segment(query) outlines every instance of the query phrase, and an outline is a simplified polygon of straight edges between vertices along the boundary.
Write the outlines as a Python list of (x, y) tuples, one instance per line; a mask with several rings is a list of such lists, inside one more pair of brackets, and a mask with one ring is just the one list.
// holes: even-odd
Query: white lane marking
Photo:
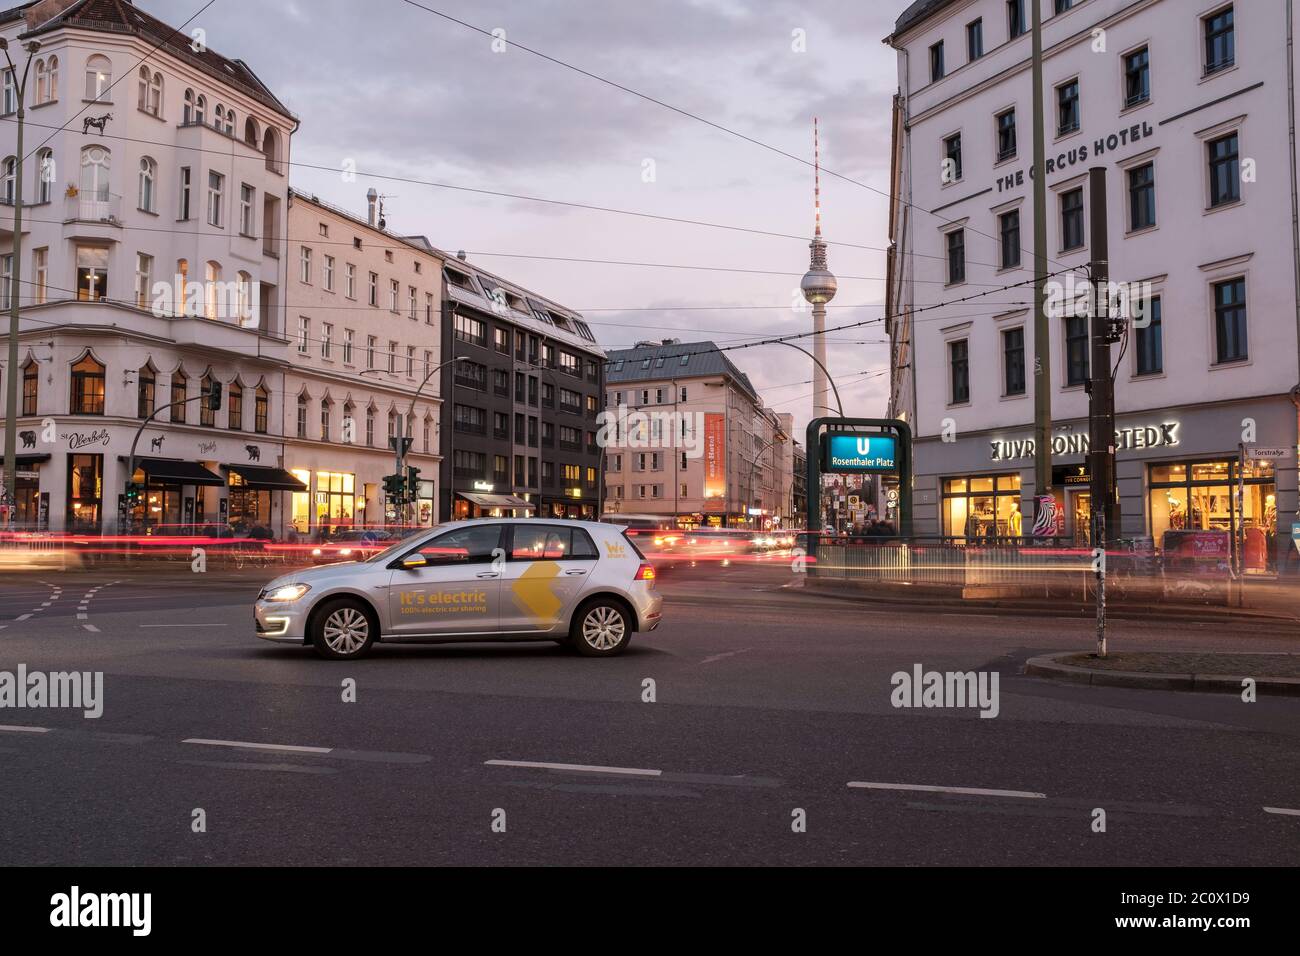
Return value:
[(1262, 809), (1268, 813), (1293, 816), (1300, 816), (1300, 809), (1296, 809), (1272, 807), (1263, 807)]
[(0, 725), (0, 732), (27, 733), (46, 733), (51, 732), (49, 728), (33, 726), (17, 725)]
[(50, 601), (46, 601), (48, 602), (44, 602), (39, 606), (42, 608), (48, 608), (53, 603)]
[(86, 613), (78, 613), (76, 616), (78, 620), (87, 620), (88, 616)]
[(709, 656), (699, 662), (702, 664), (708, 664), (732, 656), (748, 652), (752, 648), (746, 648), (733, 651), (725, 652)]
[(847, 787), (854, 788), (905, 791), (914, 791), (965, 794), (970, 795), (999, 796), (1023, 798), (1046, 799), (1046, 793), (1012, 790), (903, 784), (857, 781), (849, 781)]
[(229, 623), (146, 623), (137, 625), (142, 628), (181, 627), (202, 627), (229, 626)]
[(15, 618), (15, 622), (19, 622), (24, 621), (32, 617), (32, 613), (27, 613)]
[(277, 751), (325, 754), (331, 753), (334, 748), (260, 743), (198, 738), (190, 738), (182, 741), (182, 743), (191, 744)]
[(84, 624), (80, 626), (82, 626), (85, 630), (90, 632), (99, 633), (100, 629), (94, 625), (90, 624)]
[(547, 769), (577, 772), (616, 774), (639, 776), (661, 776), (663, 771), (655, 769), (627, 768), (589, 765), (582, 765), (559, 763), (492, 759), (485, 761), (486, 765)]

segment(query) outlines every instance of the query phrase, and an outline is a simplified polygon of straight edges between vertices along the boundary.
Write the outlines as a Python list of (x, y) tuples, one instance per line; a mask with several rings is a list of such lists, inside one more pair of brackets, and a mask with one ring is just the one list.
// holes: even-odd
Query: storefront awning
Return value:
[(245, 487), (256, 489), (283, 490), (299, 492), (305, 492), (310, 489), (291, 473), (281, 468), (270, 466), (256, 466), (241, 464), (226, 464), (222, 467), (241, 478)]
[(535, 504), (520, 497), (513, 495), (458, 492), (459, 496), (483, 508), (522, 509), (535, 510)]
[[(178, 459), (137, 458), (135, 463), (137, 467), (143, 470), (148, 481), (173, 484), (190, 485), (225, 486), (225, 480), (197, 463)], [(126, 462), (126, 456), (119, 456), (119, 460)]]
[(50, 460), (51, 455), (47, 453), (45, 454), (38, 454), (26, 455), (18, 454), (16, 457), (16, 467), (25, 467), (45, 462)]

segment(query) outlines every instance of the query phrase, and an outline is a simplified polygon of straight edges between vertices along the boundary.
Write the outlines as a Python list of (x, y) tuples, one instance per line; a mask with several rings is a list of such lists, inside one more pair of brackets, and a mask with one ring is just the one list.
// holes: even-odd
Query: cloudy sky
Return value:
[[(385, 195), (390, 229), (429, 240), (585, 314), (602, 345), (610, 349), (664, 337), (734, 343), (808, 329), (811, 316), (792, 309), (812, 227), (812, 171), (805, 164), (513, 46), (494, 53), (492, 38), (401, 0), (218, 0), (198, 19), (213, 50), (246, 60), (303, 122), (292, 145), (292, 185), (361, 214), (370, 185)], [(830, 326), (882, 315), (890, 102), (896, 79), (893, 53), (881, 43), (905, 2), (721, 0), (419, 0), (427, 7), (532, 49), (788, 153), (812, 160), (812, 117), (821, 119), (823, 165), (857, 183), (822, 174), (823, 223), (840, 291), (830, 311)], [(884, 414), (887, 377), (888, 353), (881, 324), (829, 335), (830, 364), (849, 414)], [(729, 353), (773, 408), (794, 413), (799, 434), (811, 413), (811, 364), (791, 349), (772, 345)], [(446, 187), (468, 187), (784, 234), (784, 238), (478, 194)], [(189, 19), (204, 0), (139, 0), (141, 6), (173, 25)], [(557, 258), (713, 267), (717, 271), (561, 261)], [(353, 160), (359, 176), (349, 184), (337, 170)]]

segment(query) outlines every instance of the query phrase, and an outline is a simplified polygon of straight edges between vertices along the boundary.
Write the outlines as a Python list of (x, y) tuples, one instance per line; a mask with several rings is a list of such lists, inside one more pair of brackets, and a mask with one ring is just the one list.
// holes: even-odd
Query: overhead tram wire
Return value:
[[(513, 40), (509, 39), (507, 43), (550, 63), (573, 71), (594, 80), (764, 149), (793, 160), (811, 168), (814, 164), (800, 156), (642, 92)], [(495, 40), (493, 32), (412, 0), (400, 0), (406, 4)], [(821, 165), (821, 171), (893, 201), (895, 197), (880, 189)], [(907, 207), (934, 217), (947, 225), (953, 225), (958, 220), (950, 220), (898, 197), (897, 201)], [(999, 238), (966, 226), (971, 232), (998, 243)], [(1047, 261), (1063, 266), (1059, 260), (1048, 257)], [(1033, 255), (1033, 251), (1022, 247), (1020, 251)], [(1029, 267), (1019, 266), (1023, 271)]]

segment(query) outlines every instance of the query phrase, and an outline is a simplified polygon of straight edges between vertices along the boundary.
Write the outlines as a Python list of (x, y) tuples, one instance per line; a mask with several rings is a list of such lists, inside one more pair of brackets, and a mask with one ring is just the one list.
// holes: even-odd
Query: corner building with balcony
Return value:
[[(0, 121), (0, 308), (8, 313), (12, 270), (20, 268), (21, 339), (17, 369), (1, 368), (0, 376), (19, 376), (16, 526), (106, 534), (124, 527), (128, 454), (138, 426), (149, 414), (177, 399), (194, 399), (156, 418), (140, 438), (135, 478), (148, 486), (132, 523), (153, 532), (225, 523), (281, 529), (288, 523), (282, 492), (293, 484), (283, 471), (283, 371), (287, 362), (283, 302), (288, 150), (297, 120), (245, 63), (190, 44), (192, 38), (123, 0), (43, 0), (0, 13), (0, 31), (21, 71), (30, 41), (39, 41), (25, 88), (25, 157), (16, 157), (17, 83), (6, 75)], [(13, 210), (17, 162), (23, 162), (22, 262), (14, 263)], [(222, 410), (211, 413), (197, 397), (212, 382), (222, 384)]]
[[(1296, 62), (1290, 47), (1300, 11), (1281, 0), (920, 0), (904, 10), (887, 41), (897, 52), (886, 317), (892, 354), (891, 414), (911, 422), (915, 437), (915, 531), (967, 540), (1028, 534), (1034, 509), (1034, 317), (1032, 284), (998, 290), (1034, 278), (1030, 3), (1042, 3), (1047, 272), (1070, 271), (1052, 282), (1086, 281), (1090, 224), (1089, 167), (1105, 168), (1110, 281), (1136, 284), (1140, 320), (1110, 352), (1115, 370), (1117, 475), (1122, 537), (1160, 544), (1168, 531), (1228, 531), (1240, 537), (1244, 571), (1265, 574), (1294, 559), (1290, 533), (1297, 509), (1296, 469), (1300, 237), (1291, 221), (1298, 202), (1294, 127)], [(1089, 319), (1080, 310), (1049, 308), (1052, 478), (1060, 534), (1087, 544), (1091, 509), (1087, 474)], [(1240, 453), (1241, 444), (1284, 450), (1280, 460), (1258, 460)], [(978, 294), (986, 295), (912, 314), (913, 309)]]

